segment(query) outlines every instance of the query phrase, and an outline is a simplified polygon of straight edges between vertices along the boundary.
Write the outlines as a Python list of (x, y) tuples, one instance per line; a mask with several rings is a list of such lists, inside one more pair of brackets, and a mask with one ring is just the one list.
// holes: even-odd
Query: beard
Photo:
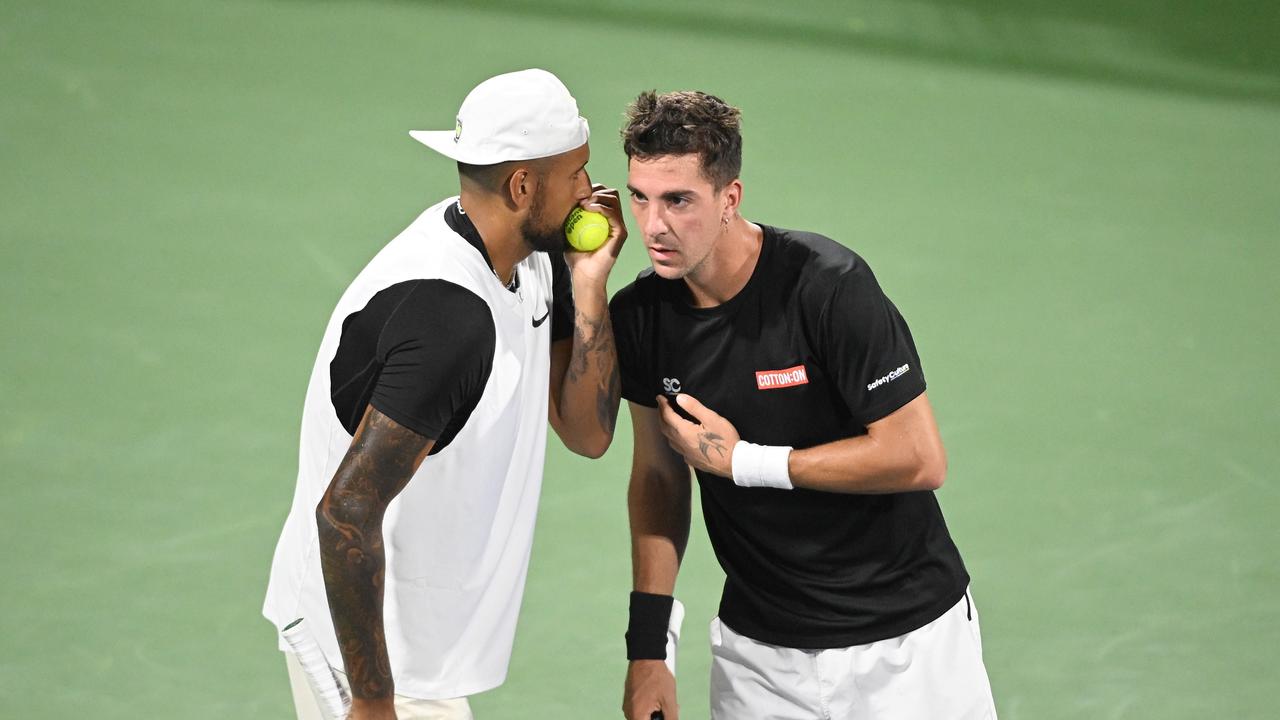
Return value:
[(540, 190), (534, 198), (530, 213), (521, 226), (520, 230), (526, 244), (535, 252), (552, 252), (563, 251), (568, 243), (563, 230), (563, 220), (559, 223), (544, 220), (545, 208)]

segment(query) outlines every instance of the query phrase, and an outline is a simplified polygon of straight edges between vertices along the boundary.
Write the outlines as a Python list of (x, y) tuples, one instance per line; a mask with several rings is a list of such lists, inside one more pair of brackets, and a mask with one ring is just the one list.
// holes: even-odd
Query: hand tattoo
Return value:
[(715, 451), (721, 460), (725, 457), (727, 450), (723, 436), (711, 431), (700, 431), (698, 435), (699, 450), (704, 460), (711, 465), (713, 461), (710, 456), (710, 451)]

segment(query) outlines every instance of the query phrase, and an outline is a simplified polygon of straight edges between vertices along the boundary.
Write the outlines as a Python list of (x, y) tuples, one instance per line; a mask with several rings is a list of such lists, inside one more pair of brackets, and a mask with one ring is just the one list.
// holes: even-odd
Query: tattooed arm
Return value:
[(594, 458), (602, 456), (611, 442), (620, 399), (620, 382), (613, 336), (606, 304), (601, 290), (598, 311), (593, 312), (578, 296), (573, 338), (558, 341), (552, 346), (550, 422), (566, 446), (578, 454)]
[[(923, 393), (887, 416), (868, 425), (866, 434), (792, 451), (787, 459), (790, 479), (794, 487), (840, 493), (875, 494), (937, 490), (943, 484), (946, 472), (946, 455), (927, 396)], [(698, 422), (692, 422), (678, 415), (667, 397), (658, 398), (663, 433), (671, 447), (693, 467), (732, 479), (732, 452), (740, 436), (732, 424), (690, 395), (681, 394), (675, 397), (681, 409)]]
[(593, 458), (603, 456), (612, 439), (620, 399), (620, 381), (615, 347), (606, 294), (606, 280), (627, 235), (617, 192), (598, 185), (585, 208), (606, 214), (611, 226), (610, 237), (602, 248), (590, 253), (568, 252), (565, 258), (570, 267), (575, 314), (573, 336), (553, 343), (551, 361), (549, 420), (564, 444), (576, 453)]
[(382, 609), (385, 568), (382, 522), (388, 503), (404, 488), (435, 442), (411, 431), (369, 405), (347, 453), (316, 510), (323, 572), (330, 610), (353, 696), (352, 720), (395, 718), (393, 702), (394, 688), (385, 641)]

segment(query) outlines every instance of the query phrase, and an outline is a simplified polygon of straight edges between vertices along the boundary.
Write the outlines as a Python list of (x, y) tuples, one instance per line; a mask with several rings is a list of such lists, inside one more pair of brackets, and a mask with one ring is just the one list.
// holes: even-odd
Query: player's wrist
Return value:
[(373, 698), (352, 698), (350, 718), (354, 720), (393, 720), (396, 716), (394, 700), (394, 696)]
[(731, 472), (734, 483), (743, 487), (766, 487), (789, 490), (794, 488), (789, 471), (789, 458), (793, 447), (758, 445), (740, 439), (735, 445), (731, 455)]
[(597, 305), (607, 308), (608, 304), (607, 279), (609, 274), (607, 269), (598, 274), (590, 273), (584, 270), (571, 270), (570, 279), (575, 306), (581, 306), (582, 304)]
[(630, 596), (628, 626), (625, 637), (628, 660), (664, 660), (666, 656), (666, 634), (674, 600), (672, 596), (633, 591)]
[(684, 614), (684, 606), (672, 596), (633, 591), (630, 596), (628, 628), (626, 634), (627, 659), (633, 662), (653, 661), (664, 662), (674, 676), (674, 660)]

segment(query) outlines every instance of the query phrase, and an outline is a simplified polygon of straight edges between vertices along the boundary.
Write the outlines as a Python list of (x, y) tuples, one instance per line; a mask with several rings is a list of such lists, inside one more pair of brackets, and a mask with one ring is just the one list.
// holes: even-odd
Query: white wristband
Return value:
[(788, 467), (789, 455), (792, 450), (791, 446), (764, 446), (740, 440), (734, 446), (731, 458), (731, 469), (735, 484), (744, 487), (768, 487), (782, 489), (793, 489)]
[(665, 663), (674, 677), (676, 670), (676, 656), (681, 629), (685, 613), (685, 608), (679, 600), (673, 599), (673, 604), (668, 626)]

